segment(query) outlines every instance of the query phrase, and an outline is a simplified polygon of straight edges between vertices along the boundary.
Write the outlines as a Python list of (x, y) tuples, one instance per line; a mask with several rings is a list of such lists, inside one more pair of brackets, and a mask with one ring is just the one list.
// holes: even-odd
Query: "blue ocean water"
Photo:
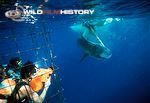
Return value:
[[(34, 24), (30, 23), (20, 22), (15, 22), (1, 15), (0, 32), (0, 64), (7, 64), (10, 58), (13, 57), (18, 56), (22, 58), (24, 62), (30, 60), (36, 63), (41, 67), (49, 66), (51, 62), (51, 57), (50, 55), (51, 49), (56, 57), (54, 61), (59, 68), (58, 71), (59, 75), (59, 79), (63, 79), (61, 81), (57, 81), (58, 77), (53, 76), (52, 86), (49, 90), (46, 98), (52, 97), (49, 99), (47, 99), (46, 103), (63, 103), (63, 99), (65, 99), (65, 103), (150, 103), (150, 44), (150, 15), (149, 17), (150, 9), (150, 5), (149, 1), (135, 0), (128, 1), (123, 0), (113, 1), (112, 0), (108, 1), (103, 0), (101, 1), (93, 1), (96, 6), (91, 5), (92, 1), (86, 0), (80, 0), (68, 1), (64, 4), (65, 0), (61, 1), (60, 0), (56, 1), (52, 0), (47, 4), (44, 5), (49, 9), (56, 9), (81, 8), (92, 7), (96, 12), (94, 16), (62, 15), (47, 15), (37, 16), (38, 20)], [(84, 61), (80, 62), (80, 60), (84, 53), (77, 43), (77, 39), (81, 35), (73, 31), (69, 27), (74, 23), (80, 21), (108, 18), (109, 17), (116, 18), (120, 18), (120, 22), (115, 20), (111, 23), (105, 26), (97, 28), (97, 32), (100, 34), (99, 36), (106, 46), (109, 47), (112, 52), (112, 58), (105, 60), (99, 60), (95, 58), (91, 57), (87, 57)], [(33, 1), (33, 5), (37, 6), (40, 2), (34, 3)], [(44, 59), (49, 59), (45, 62)], [(40, 64), (36, 62), (41, 61)], [(63, 92), (58, 92), (63, 90)], [(30, 4), (29, 2), (26, 3)]]

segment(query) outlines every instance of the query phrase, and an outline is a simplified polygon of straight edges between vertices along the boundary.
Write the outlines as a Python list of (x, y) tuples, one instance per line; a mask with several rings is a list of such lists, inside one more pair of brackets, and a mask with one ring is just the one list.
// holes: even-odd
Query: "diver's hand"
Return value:
[(46, 83), (45, 81), (45, 86), (43, 87), (49, 87), (51, 84), (51, 78), (48, 78)]

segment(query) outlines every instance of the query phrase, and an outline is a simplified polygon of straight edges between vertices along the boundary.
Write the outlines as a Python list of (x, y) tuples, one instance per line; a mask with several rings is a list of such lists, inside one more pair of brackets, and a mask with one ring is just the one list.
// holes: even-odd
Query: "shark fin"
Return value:
[(87, 56), (90, 56), (86, 53), (85, 53), (80, 60), (81, 63)]

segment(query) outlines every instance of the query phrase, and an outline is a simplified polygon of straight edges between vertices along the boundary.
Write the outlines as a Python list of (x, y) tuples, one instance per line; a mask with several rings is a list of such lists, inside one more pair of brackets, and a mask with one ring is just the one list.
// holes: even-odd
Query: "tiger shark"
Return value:
[(83, 23), (85, 24), (76, 24), (70, 27), (73, 31), (81, 33), (81, 34), (77, 41), (79, 45), (80, 49), (81, 47), (84, 52), (84, 54), (82, 58), (81, 57), (81, 61), (85, 59), (87, 56), (91, 56), (99, 59), (109, 59), (112, 55), (112, 53), (110, 49), (105, 46), (101, 40), (96, 32), (95, 28), (94, 26), (87, 23)]

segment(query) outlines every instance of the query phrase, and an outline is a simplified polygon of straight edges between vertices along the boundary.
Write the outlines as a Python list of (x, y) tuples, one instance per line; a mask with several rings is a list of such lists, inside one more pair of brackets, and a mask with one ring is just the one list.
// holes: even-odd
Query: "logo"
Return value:
[(37, 14), (38, 15), (43, 14), (43, 10), (38, 9), (36, 10), (32, 9), (32, 6), (25, 6), (24, 5), (23, 10), (24, 15), (33, 15)]
[(52, 14), (59, 15), (57, 14), (62, 15), (75, 15), (73, 14), (78, 15), (92, 15), (94, 12), (94, 10), (88, 9), (72, 9), (56, 10), (43, 10), (39, 8), (35, 9), (34, 10), (32, 6), (28, 6), (24, 5), (25, 6), (17, 5), (15, 9), (16, 10), (10, 10), (5, 12), (5, 16), (8, 18), (12, 19), (14, 21), (27, 21), (32, 22), (33, 20), (33, 22), (37, 20), (34, 15), (50, 14), (54, 15)]

